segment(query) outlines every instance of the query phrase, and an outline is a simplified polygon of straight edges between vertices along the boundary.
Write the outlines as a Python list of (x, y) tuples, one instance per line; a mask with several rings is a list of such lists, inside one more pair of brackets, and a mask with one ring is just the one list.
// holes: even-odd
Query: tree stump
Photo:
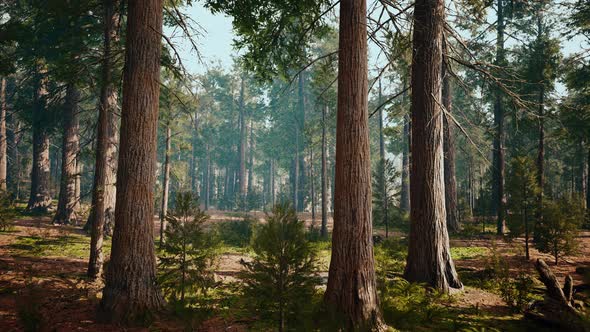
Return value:
[(553, 326), (561, 328), (570, 331), (590, 332), (590, 328), (588, 320), (583, 317), (583, 313), (573, 306), (573, 279), (568, 275), (565, 280), (565, 286), (563, 289), (556, 277), (545, 262), (539, 258), (535, 265), (540, 277), (540, 279), (546, 288), (546, 293), (543, 301), (534, 301), (525, 312), (525, 317)]

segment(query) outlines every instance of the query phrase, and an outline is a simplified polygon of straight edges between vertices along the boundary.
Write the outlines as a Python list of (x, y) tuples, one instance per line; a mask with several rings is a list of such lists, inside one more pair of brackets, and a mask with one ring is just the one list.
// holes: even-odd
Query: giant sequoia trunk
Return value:
[(97, 278), (102, 274), (103, 262), (103, 243), (104, 231), (110, 232), (114, 223), (115, 193), (116, 150), (117, 138), (117, 117), (115, 113), (117, 106), (117, 90), (115, 86), (113, 77), (112, 44), (118, 40), (119, 15), (117, 11), (119, 4), (119, 0), (103, 0), (104, 12), (104, 35), (102, 67), (102, 78), (100, 96), (100, 101), (98, 109), (97, 140), (91, 212), (87, 224), (91, 231), (91, 238), (90, 255), (87, 275), (91, 278)]
[(78, 106), (80, 95), (74, 84), (70, 83), (67, 87), (65, 106), (63, 113), (63, 132), (62, 155), (60, 188), (57, 211), (52, 222), (59, 224), (77, 224), (77, 214), (78, 200), (77, 183), (78, 171), (77, 156), (79, 148), (79, 125)]
[(0, 192), (7, 190), (7, 143), (6, 120), (6, 113), (7, 115), (6, 107), (6, 80), (4, 77), (0, 79)]
[(444, 153), (444, 172), (445, 194), (445, 199), (447, 218), (446, 222), (449, 232), (456, 232), (460, 229), (457, 199), (457, 191), (455, 167), (455, 147), (454, 124), (451, 117), (452, 107), (452, 86), (450, 80), (450, 76), (446, 68), (447, 64), (443, 62), (442, 74), (443, 78), (442, 97), (444, 107), (448, 113), (443, 117), (444, 137), (444, 143), (443, 147)]
[(45, 118), (47, 98), (48, 93), (47, 88), (47, 70), (44, 64), (40, 63), (37, 66), (35, 76), (35, 85), (32, 126), (32, 135), (33, 151), (30, 194), (27, 209), (28, 211), (46, 212), (51, 205), (50, 182), (49, 135), (45, 123)]
[(371, 174), (368, 117), (368, 83), (366, 5), (366, 0), (341, 0), (340, 5), (338, 93), (335, 193), (334, 202), (334, 223), (332, 243), (332, 250), (328, 282), (324, 300), (329, 310), (333, 311), (344, 329), (349, 330), (384, 330), (377, 294), (374, 267), (372, 235), (371, 196)]
[(165, 150), (165, 156), (163, 174), (162, 196), (160, 212), (160, 239), (159, 243), (160, 247), (164, 244), (164, 237), (166, 229), (167, 224), (166, 217), (168, 213), (169, 190), (170, 180), (170, 164), (171, 142), (171, 132), (170, 123), (167, 123), (166, 127)]
[[(495, 90), (494, 113), (494, 120), (495, 132), (493, 142), (492, 182), (492, 213), (497, 215), (497, 234), (505, 234), (505, 220), (506, 198), (504, 191), (505, 177), (505, 158), (504, 143), (505, 139), (504, 126), (504, 108), (502, 100), (502, 90), (497, 86)], [(503, 0), (497, 0), (497, 24), (496, 57), (496, 65), (500, 66), (504, 64), (504, 25)]]
[(447, 291), (451, 288), (461, 288), (462, 285), (458, 278), (450, 252), (446, 221), (443, 166), (443, 119), (441, 105), (441, 84), (442, 36), (444, 24), (444, 0), (418, 0), (415, 5), (414, 18), (412, 81), (412, 125), (411, 130), (412, 140), (411, 151), (412, 159), (410, 177), (411, 219), (407, 262), (404, 275), (408, 281), (426, 283), (437, 289)]
[(117, 194), (115, 214), (115, 230), (113, 235), (111, 257), (109, 267), (106, 272), (105, 285), (100, 306), (101, 317), (105, 320), (113, 322), (135, 322), (149, 317), (150, 313), (161, 309), (165, 303), (156, 284), (156, 264), (153, 229), (155, 172), (156, 168), (157, 127), (160, 86), (159, 85), (163, 0), (129, 0), (128, 11), (125, 70), (123, 84), (123, 98), (120, 153), (117, 176)]

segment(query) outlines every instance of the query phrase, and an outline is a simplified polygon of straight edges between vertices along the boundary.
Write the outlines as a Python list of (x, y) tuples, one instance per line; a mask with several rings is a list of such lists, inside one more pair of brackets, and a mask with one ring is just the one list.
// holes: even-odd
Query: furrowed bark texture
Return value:
[(407, 263), (404, 275), (408, 281), (426, 283), (437, 289), (447, 291), (451, 288), (461, 288), (462, 285), (457, 276), (450, 253), (449, 240), (446, 225), (443, 164), (443, 116), (441, 106), (441, 79), (442, 37), (444, 21), (444, 0), (418, 0), (415, 5), (414, 20), (412, 79), (412, 119), (411, 134), (412, 140), (411, 153), (412, 157), (410, 177), (411, 217)]
[(371, 210), (372, 200), (367, 98), (368, 94), (367, 38), (366, 21), (366, 0), (342, 0), (340, 5), (338, 96), (335, 191), (334, 204), (334, 225), (332, 243), (332, 252), (325, 301), (329, 310), (333, 310), (346, 330), (385, 330), (379, 309), (374, 269)]
[(159, 83), (163, 0), (129, 0), (128, 5), (128, 12), (125, 66), (123, 85), (123, 98), (120, 151), (117, 176), (117, 195), (115, 213), (115, 230), (113, 236), (110, 264), (106, 272), (105, 285), (99, 311), (102, 319), (113, 322), (145, 322), (153, 312), (161, 309), (165, 303), (156, 284), (156, 263), (153, 232), (154, 196), (156, 161), (158, 109), (160, 88)]
[(60, 187), (57, 210), (53, 220), (54, 223), (63, 224), (77, 224), (77, 209), (78, 205), (77, 188), (77, 179), (78, 173), (77, 156), (79, 148), (79, 133), (78, 106), (80, 94), (74, 84), (69, 84), (67, 87), (65, 107), (63, 114), (63, 134)]
[(443, 104), (449, 115), (443, 117), (444, 137), (444, 143), (443, 147), (444, 153), (444, 171), (445, 193), (445, 199), (447, 218), (447, 225), (449, 232), (458, 232), (460, 229), (457, 196), (456, 174), (455, 167), (455, 148), (454, 123), (451, 118), (452, 106), (452, 86), (450, 80), (450, 75), (445, 68), (447, 64), (443, 63), (442, 73), (443, 79), (442, 96)]
[(0, 191), (7, 191), (7, 143), (6, 120), (7, 111), (6, 108), (6, 89), (7, 81), (4, 77), (0, 79)]
[(33, 111), (32, 137), (33, 143), (33, 152), (30, 193), (27, 210), (31, 211), (46, 212), (51, 205), (50, 184), (49, 136), (44, 123), (44, 114), (46, 110), (47, 97), (48, 93), (47, 88), (47, 70), (43, 63), (39, 63), (36, 68), (35, 89)]
[(119, 16), (117, 11), (119, 7), (119, 0), (104, 0), (104, 37), (102, 67), (102, 76), (97, 133), (97, 145), (95, 161), (95, 170), (92, 197), (92, 205), (88, 223), (90, 227), (91, 237), (90, 255), (87, 275), (91, 278), (97, 278), (102, 274), (103, 264), (103, 242), (104, 232), (111, 234), (114, 223), (114, 212), (116, 196), (115, 184), (116, 168), (116, 146), (118, 142), (117, 127), (117, 117), (115, 113), (118, 102), (117, 90), (113, 78), (113, 64), (111, 58), (112, 44), (118, 41)]

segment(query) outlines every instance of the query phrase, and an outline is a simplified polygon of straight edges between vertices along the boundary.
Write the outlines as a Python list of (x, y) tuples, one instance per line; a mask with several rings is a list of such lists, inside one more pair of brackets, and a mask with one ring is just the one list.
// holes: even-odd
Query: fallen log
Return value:
[(582, 311), (574, 308), (573, 291), (573, 279), (568, 275), (565, 281), (565, 287), (563, 288), (547, 264), (543, 260), (538, 259), (535, 265), (540, 279), (547, 289), (543, 301), (534, 301), (525, 312), (525, 317), (542, 322), (547, 325), (558, 327), (565, 330), (575, 332), (590, 332), (590, 326)]

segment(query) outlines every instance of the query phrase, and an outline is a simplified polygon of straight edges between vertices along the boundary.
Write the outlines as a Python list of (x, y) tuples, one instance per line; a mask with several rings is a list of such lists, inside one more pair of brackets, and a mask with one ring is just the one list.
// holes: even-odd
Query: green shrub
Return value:
[(193, 199), (193, 195), (189, 192), (177, 194), (175, 211), (166, 217), (169, 224), (165, 233), (165, 240), (162, 250), (159, 267), (160, 267), (159, 283), (164, 293), (174, 301), (178, 301), (184, 306), (186, 295), (206, 295), (207, 290), (216, 286), (213, 270), (218, 254), (216, 237), (204, 231), (203, 225), (209, 217), (198, 208), (198, 203)]
[(543, 220), (536, 226), (535, 233), (535, 244), (538, 250), (553, 255), (555, 264), (558, 265), (558, 259), (566, 255), (574, 253), (577, 247), (576, 237), (578, 233), (578, 229), (584, 218), (584, 211), (583, 206), (580, 200), (570, 197), (566, 197), (555, 202), (545, 201), (543, 205)]
[(381, 296), (381, 306), (384, 318), (387, 324), (399, 329), (406, 330), (414, 330), (418, 327), (431, 326), (437, 326), (445, 319), (450, 317), (450, 313), (448, 307), (452, 300), (450, 296), (420, 284), (411, 283), (401, 278), (395, 278), (387, 283), (384, 293)]
[(223, 242), (227, 245), (237, 247), (247, 247), (250, 243), (254, 228), (257, 223), (256, 219), (246, 216), (243, 220), (231, 221), (227, 221), (221, 222), (217, 224), (216, 229), (217, 233)]
[(287, 325), (305, 330), (314, 308), (311, 304), (320, 281), (316, 273), (316, 255), (314, 247), (306, 238), (304, 223), (298, 219), (294, 210), (286, 205), (279, 205), (274, 208), (272, 214), (267, 216), (267, 223), (260, 225), (255, 234), (252, 245), (255, 256), (251, 262), (241, 262), (245, 269), (239, 276), (243, 283), (243, 296), (245, 307), (250, 313), (260, 317), (263, 322), (271, 322), (282, 331)]
[(498, 285), (501, 297), (511, 309), (517, 312), (524, 312), (529, 302), (533, 300), (532, 292), (534, 285), (533, 279), (525, 273), (520, 272), (517, 278), (513, 279), (506, 276), (501, 279)]
[(3, 232), (10, 230), (13, 221), (17, 215), (14, 204), (12, 195), (8, 192), (4, 191), (0, 191), (0, 231)]

